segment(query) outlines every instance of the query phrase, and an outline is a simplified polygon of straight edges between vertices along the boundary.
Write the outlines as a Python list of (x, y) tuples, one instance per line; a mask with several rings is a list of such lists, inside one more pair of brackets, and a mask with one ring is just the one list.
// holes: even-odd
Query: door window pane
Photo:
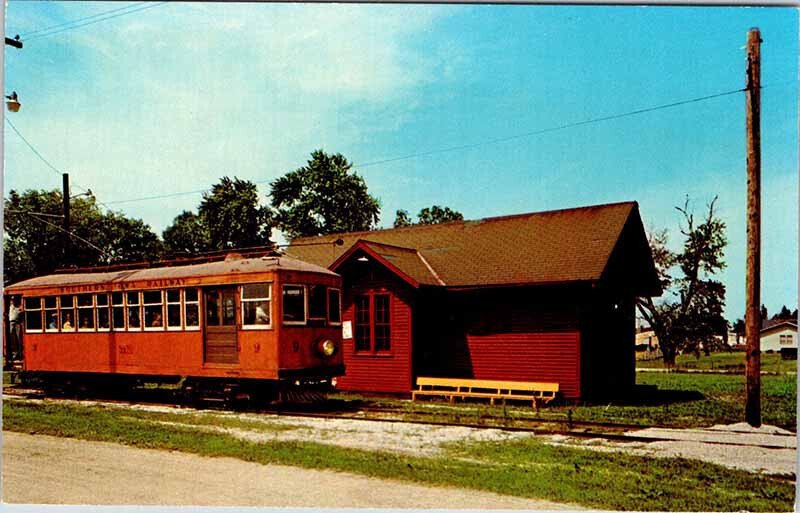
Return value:
[(311, 285), (309, 288), (309, 319), (326, 319), (326, 303), (327, 299), (326, 294), (326, 287), (322, 285)]
[(286, 323), (304, 324), (306, 322), (305, 301), (305, 287), (301, 285), (283, 285), (283, 321)]

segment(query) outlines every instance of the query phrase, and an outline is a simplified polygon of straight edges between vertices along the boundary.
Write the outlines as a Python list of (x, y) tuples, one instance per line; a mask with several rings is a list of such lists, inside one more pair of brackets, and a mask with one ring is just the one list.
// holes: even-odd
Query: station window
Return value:
[(787, 335), (780, 335), (780, 345), (792, 345), (793, 341), (793, 338), (791, 334)]
[(375, 351), (386, 351), (390, 350), (390, 303), (388, 294), (373, 295), (374, 303), (374, 345)]
[(167, 329), (172, 330), (176, 330), (182, 327), (181, 291), (178, 289), (171, 289), (166, 291), (167, 321)]
[(44, 310), (45, 330), (49, 332), (55, 332), (59, 331), (60, 323), (59, 324), (58, 305), (57, 296), (49, 296), (44, 298)]
[(95, 295), (95, 299), (97, 310), (97, 329), (100, 331), (106, 331), (110, 329), (109, 318), (109, 301), (108, 294), (104, 293)]
[(242, 322), (243, 327), (252, 328), (269, 328), (271, 325), (271, 283), (252, 284), (242, 285), (241, 292)]
[(326, 288), (324, 285), (309, 285), (309, 302), (308, 315), (309, 319), (326, 319), (326, 305), (327, 307)]
[(74, 296), (59, 296), (59, 307), (61, 330), (64, 331), (75, 331), (75, 309)]
[(341, 324), (341, 293), (339, 289), (329, 288), (327, 293), (328, 299), (328, 322), (331, 324)]
[(284, 324), (294, 324), (301, 325), (306, 323), (307, 312), (306, 307), (306, 288), (302, 285), (283, 285), (283, 320)]
[(198, 289), (185, 289), (184, 294), (184, 316), (186, 329), (199, 329), (199, 298)]
[(391, 350), (391, 326), (390, 317), (391, 303), (389, 294), (364, 294), (355, 296), (354, 300), (355, 312), (355, 350), (359, 352), (386, 352)]
[(93, 296), (90, 294), (77, 295), (78, 329), (84, 331), (94, 331), (95, 324), (94, 319), (94, 307)]
[(141, 318), (140, 309), (139, 292), (126, 292), (126, 297), (127, 319), (128, 330), (141, 330)]
[(369, 351), (371, 347), (370, 335), (371, 331), (370, 300), (369, 295), (358, 295), (354, 297), (355, 315), (355, 351)]
[(144, 311), (145, 328), (149, 329), (160, 330), (164, 328), (163, 309), (163, 291), (157, 290), (151, 290), (142, 292)]
[(43, 327), (42, 320), (42, 298), (36, 297), (31, 298), (25, 298), (24, 301), (25, 325), (26, 331), (33, 332), (41, 331)]
[(114, 330), (120, 331), (125, 330), (125, 314), (124, 293), (120, 292), (112, 292), (111, 296), (112, 304), (112, 325)]

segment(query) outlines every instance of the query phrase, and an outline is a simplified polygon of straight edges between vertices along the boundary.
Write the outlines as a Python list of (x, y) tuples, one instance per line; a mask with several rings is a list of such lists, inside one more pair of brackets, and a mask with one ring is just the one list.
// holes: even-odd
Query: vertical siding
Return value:
[(345, 375), (337, 379), (337, 386), (340, 390), (408, 393), (411, 388), (411, 337), (413, 293), (409, 286), (374, 264), (359, 263), (342, 271), (345, 282), (345, 290), (343, 300), (343, 320), (354, 323), (354, 295), (369, 292), (387, 292), (391, 294), (391, 335), (391, 351), (387, 354), (376, 354), (356, 353), (353, 338), (343, 340), (343, 352), (345, 367)]
[(489, 379), (523, 381), (542, 381), (559, 383), (560, 391), (563, 397), (573, 399), (580, 397), (580, 334), (576, 331), (569, 332), (537, 333), (506, 333), (476, 336), (467, 335), (467, 344), (471, 360), (472, 374), (475, 379)]
[(419, 356), (415, 370), (415, 376), (437, 376), (526, 381), (543, 381), (559, 383), (562, 396), (569, 399), (581, 398), (581, 347), (579, 294), (565, 293), (562, 289), (526, 288), (450, 293), (444, 297), (434, 296), (419, 299), (426, 312), (419, 312), (422, 319), (418, 327), (415, 350)]

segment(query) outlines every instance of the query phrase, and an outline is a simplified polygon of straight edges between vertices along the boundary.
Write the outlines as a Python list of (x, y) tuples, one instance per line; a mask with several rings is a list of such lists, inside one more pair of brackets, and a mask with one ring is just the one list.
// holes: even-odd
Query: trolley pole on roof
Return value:
[(68, 173), (63, 173), (62, 177), (63, 193), (62, 191), (63, 205), (63, 219), (64, 241), (64, 263), (66, 267), (69, 263), (71, 254), (70, 253), (70, 237), (69, 233), (70, 227), (70, 200), (69, 177)]
[(761, 425), (760, 378), (760, 333), (761, 323), (760, 300), (760, 220), (761, 213), (760, 196), (761, 152), (760, 137), (760, 32), (756, 27), (748, 32), (747, 49), (746, 116), (747, 150), (747, 234), (745, 335), (746, 339), (746, 390), (745, 419), (748, 424), (757, 428)]

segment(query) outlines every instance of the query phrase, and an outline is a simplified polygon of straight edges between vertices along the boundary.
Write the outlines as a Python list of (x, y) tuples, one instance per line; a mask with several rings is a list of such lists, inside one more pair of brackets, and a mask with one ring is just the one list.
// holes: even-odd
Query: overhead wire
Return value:
[(161, 2), (153, 3), (148, 3), (139, 7), (115, 14), (97, 19), (90, 20), (85, 22), (67, 26), (47, 32), (41, 33), (25, 39), (25, 42), (33, 41), (42, 38), (47, 37), (67, 31), (106, 21), (119, 17), (153, 8), (168, 3), (166, 0)]
[(62, 227), (33, 215), (29, 212), (24, 212), (32, 216), (31, 218), (50, 226), (80, 241), (94, 249), (99, 252), (106, 257), (111, 257), (106, 251), (87, 240), (70, 231), (65, 229)]
[[(60, 176), (62, 176), (64, 172), (55, 167), (49, 160), (47, 160), (19, 130), (7, 116), (5, 120), (17, 135), (34, 154), (54, 172)], [(88, 188), (83, 187), (76, 182), (72, 182), (71, 187), (81, 190), (85, 193), (90, 194), (94, 199), (96, 203), (105, 207), (109, 210), (112, 210), (107, 204), (98, 200), (92, 191)]]
[(32, 35), (64, 27), (70, 25), (93, 19), (117, 12), (130, 9), (138, 5), (145, 4), (149, 2), (137, 2), (125, 6), (112, 9), (81, 18), (71, 20), (54, 25), (37, 29), (20, 34), (20, 38), (23, 39), (27, 38)]
[(592, 118), (576, 122), (569, 123), (505, 137), (490, 139), (485, 141), (449, 147), (368, 162), (354, 165), (353, 168), (362, 168), (387, 163), (430, 155), (476, 148), (482, 146), (505, 142), (568, 129), (642, 114), (708, 100), (739, 93), (745, 91), (745, 87), (737, 89), (705, 96), (625, 112), (601, 117)]
[[(718, 93), (659, 105), (600, 117), (593, 118), (514, 135), (468, 144), (437, 149), (361, 163), (353, 164), (352, 168), (356, 169), (425, 156), (474, 148), (563, 130), (642, 114), (655, 111), (713, 99), (743, 92), (745, 88), (737, 89)], [(173, 197), (206, 192), (210, 189), (188, 191), (126, 199), (122, 200), (111, 201), (107, 203), (112, 204), (128, 203)], [(264, 183), (268, 181), (255, 182)]]

